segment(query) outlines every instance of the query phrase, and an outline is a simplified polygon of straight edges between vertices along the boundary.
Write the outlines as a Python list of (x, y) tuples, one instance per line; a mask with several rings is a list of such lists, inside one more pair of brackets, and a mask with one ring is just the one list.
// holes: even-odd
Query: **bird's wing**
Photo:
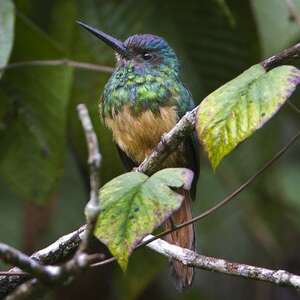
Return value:
[(187, 137), (184, 142), (185, 148), (185, 156), (187, 163), (186, 167), (190, 169), (194, 172), (194, 176), (191, 193), (192, 195), (192, 199), (195, 199), (197, 182), (199, 177), (200, 164), (199, 155), (199, 143), (195, 131), (192, 135)]
[[(187, 160), (187, 168), (191, 169), (194, 173), (194, 177), (192, 189), (192, 198), (195, 199), (197, 181), (198, 181), (200, 166), (200, 161), (199, 157), (200, 153), (200, 144), (198, 140), (195, 130), (190, 136), (188, 136), (184, 142), (185, 146), (185, 156)], [(182, 85), (180, 103), (177, 104), (180, 118), (188, 111), (192, 110), (195, 106), (192, 96), (188, 89), (184, 84), (180, 82)]]

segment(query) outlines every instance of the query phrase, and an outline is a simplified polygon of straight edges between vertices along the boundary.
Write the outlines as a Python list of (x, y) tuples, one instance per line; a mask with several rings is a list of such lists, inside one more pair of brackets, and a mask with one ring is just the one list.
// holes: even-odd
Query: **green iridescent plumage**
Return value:
[[(178, 117), (182, 116), (185, 112), (193, 107), (193, 102), (190, 94), (179, 78), (179, 65), (178, 60), (174, 52), (163, 39), (152, 35), (136, 35), (126, 40), (124, 44), (131, 50), (133, 56), (138, 58), (124, 62), (119, 56), (117, 67), (105, 87), (103, 95), (102, 106), (101, 112), (103, 117), (112, 117), (112, 112), (117, 113), (121, 111), (124, 105), (129, 106), (133, 113), (139, 113), (148, 109), (154, 112), (159, 112), (159, 107), (164, 106), (175, 106), (178, 111)], [(151, 53), (152, 57), (148, 60), (142, 61), (140, 56), (145, 52)]]

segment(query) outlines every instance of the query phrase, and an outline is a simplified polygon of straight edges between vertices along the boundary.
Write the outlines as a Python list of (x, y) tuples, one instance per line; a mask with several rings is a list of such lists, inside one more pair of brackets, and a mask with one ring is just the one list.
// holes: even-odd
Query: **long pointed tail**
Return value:
[[(195, 235), (193, 223), (181, 229), (175, 231), (166, 236), (165, 240), (172, 244), (178, 245), (178, 246), (189, 249), (195, 251)], [(192, 283), (194, 275), (194, 267), (189, 267), (177, 261), (173, 260), (171, 262), (173, 274), (176, 282), (176, 288), (180, 290), (189, 287)], [(184, 190), (180, 190), (180, 193), (184, 195), (184, 200), (179, 210), (172, 215), (171, 220), (168, 220), (165, 224), (166, 229), (172, 228), (172, 223), (175, 225), (188, 221), (192, 218), (191, 207), (191, 200), (189, 192)]]

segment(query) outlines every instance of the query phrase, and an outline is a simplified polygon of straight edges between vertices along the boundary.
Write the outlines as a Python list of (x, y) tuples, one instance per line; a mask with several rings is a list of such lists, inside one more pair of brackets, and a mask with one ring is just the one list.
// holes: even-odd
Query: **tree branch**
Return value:
[(8, 264), (17, 266), (21, 269), (31, 274), (42, 281), (51, 281), (56, 279), (60, 274), (60, 267), (52, 266), (44, 266), (32, 258), (26, 255), (20, 251), (2, 243), (0, 243), (0, 257), (4, 262)]
[(260, 63), (266, 70), (268, 70), (275, 67), (279, 65), (283, 62), (288, 59), (294, 59), (299, 58), (300, 50), (300, 43), (298, 43), (293, 46), (284, 50), (279, 53), (268, 58), (264, 60)]
[(99, 148), (97, 137), (94, 131), (88, 111), (84, 104), (80, 104), (77, 106), (78, 114), (80, 119), (85, 133), (89, 156), (88, 159), (88, 163), (90, 167), (90, 199), (85, 208), (85, 213), (87, 220), (87, 224), (84, 237), (82, 242), (78, 250), (77, 255), (79, 255), (87, 250), (92, 239), (98, 216), (100, 212), (99, 188), (100, 184), (99, 178), (98, 174), (102, 157), (100, 153)]
[[(61, 237), (56, 241), (52, 244), (45, 248), (33, 254), (31, 258), (43, 264), (55, 264), (61, 261), (61, 260), (74, 254), (80, 243), (83, 237), (84, 233), (85, 226), (82, 226), (77, 230), (71, 233)], [(27, 272), (20, 276), (21, 273), (19, 268), (13, 268), (8, 272), (15, 275), (4, 276), (0, 276), (0, 299), (1, 299), (8, 294), (27, 279), (28, 275)]]
[[(143, 239), (143, 243), (146, 243), (152, 240), (147, 246), (154, 251), (163, 255), (169, 258), (175, 259), (186, 265), (193, 266), (203, 270), (212, 271), (229, 275), (236, 276), (273, 283), (273, 284), (296, 288), (296, 289), (300, 289), (300, 276), (288, 272), (284, 270), (273, 270), (229, 261), (222, 259), (201, 255), (189, 250), (169, 243), (160, 239), (153, 240), (154, 236), (153, 235), (149, 235)], [(29, 289), (30, 292), (35, 291), (32, 287), (37, 285), (36, 279), (34, 279), (29, 281), (25, 290), (24, 285), (19, 287), (16, 294), (20, 294), (20, 292)], [(74, 236), (80, 239), (83, 236), (78, 230), (68, 235), (63, 237), (63, 245), (70, 239), (70, 244)], [(62, 240), (60, 239), (42, 251), (44, 257), (46, 249), (49, 249), (47, 251), (55, 250), (57, 246)], [(100, 265), (112, 262), (116, 259), (110, 257), (109, 259), (99, 264)], [(42, 287), (38, 286), (40, 291)], [(51, 255), (51, 251), (47, 254)]]
[[(169, 258), (175, 259), (186, 265), (193, 266), (200, 269), (236, 276), (273, 283), (273, 284), (291, 287), (298, 289), (300, 289), (300, 276), (292, 274), (283, 270), (274, 270), (243, 264), (236, 263), (221, 259), (201, 255), (189, 250), (172, 244), (160, 239), (158, 239), (146, 245), (153, 250)], [(154, 238), (152, 235), (148, 235), (143, 241), (146, 242)]]

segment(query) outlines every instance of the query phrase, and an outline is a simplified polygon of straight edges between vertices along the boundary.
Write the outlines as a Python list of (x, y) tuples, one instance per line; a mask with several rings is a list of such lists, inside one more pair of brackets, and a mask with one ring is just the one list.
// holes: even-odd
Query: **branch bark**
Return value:
[[(182, 248), (178, 246), (170, 244), (164, 240), (158, 239), (153, 241), (154, 235), (149, 235), (143, 239), (143, 243), (146, 243), (152, 240), (147, 246), (154, 251), (163, 255), (168, 258), (176, 259), (184, 264), (198, 268), (203, 270), (212, 271), (229, 275), (236, 276), (273, 283), (273, 284), (285, 286), (294, 288), (298, 290), (300, 289), (300, 276), (288, 272), (284, 270), (275, 270), (237, 263), (222, 259), (201, 255), (194, 252), (188, 249)], [(74, 245), (74, 240), (80, 241), (84, 235), (84, 227), (81, 228), (59, 239), (51, 245), (35, 254), (36, 259), (50, 260), (53, 252), (57, 253), (59, 247), (61, 247), (66, 249), (68, 245)], [(31, 280), (29, 287), (36, 284), (36, 280)], [(108, 259), (108, 263), (113, 262), (113, 258)], [(25, 288), (20, 288), (21, 292)]]
[(270, 69), (275, 67), (279, 65), (284, 61), (290, 59), (294, 59), (299, 58), (300, 52), (300, 43), (298, 43), (293, 46), (284, 50), (279, 53), (268, 58), (264, 60), (260, 63), (266, 70), (270, 70)]
[(48, 266), (44, 266), (32, 258), (26, 255), (20, 251), (9, 246), (4, 244), (0, 243), (0, 257), (5, 263), (18, 266), (21, 269), (31, 274), (42, 281), (51, 281), (56, 279), (60, 274), (60, 267), (47, 265)]
[[(300, 288), (300, 276), (292, 274), (284, 270), (274, 270), (233, 262), (222, 259), (200, 255), (188, 249), (185, 249), (175, 245), (170, 244), (163, 240), (158, 239), (146, 245), (153, 250), (169, 258), (175, 259), (186, 265), (195, 267), (201, 269), (236, 276), (273, 283), (274, 284), (296, 288), (298, 291)], [(155, 236), (149, 235), (143, 240), (146, 242)]]
[(99, 175), (98, 174), (102, 158), (99, 149), (98, 140), (92, 125), (87, 108), (84, 104), (79, 104), (77, 108), (79, 117), (80, 119), (85, 133), (89, 156), (88, 159), (88, 163), (90, 167), (90, 199), (85, 208), (85, 214), (87, 219), (87, 223), (84, 238), (76, 254), (78, 257), (88, 249), (91, 239), (92, 239), (98, 216), (100, 212), (99, 187), (100, 186)]
[[(31, 258), (43, 264), (55, 264), (68, 257), (74, 254), (80, 243), (83, 237), (84, 233), (85, 226), (82, 226), (77, 230), (71, 233), (61, 237), (56, 241), (54, 243), (43, 249), (38, 251), (31, 256)], [(29, 277), (24, 274), (22, 276), (18, 275), (10, 276), (0, 276), (0, 300), (7, 295), (12, 291), (19, 285), (23, 283)], [(17, 274), (21, 272), (20, 269), (15, 267), (9, 270), (9, 273), (13, 274)]]

